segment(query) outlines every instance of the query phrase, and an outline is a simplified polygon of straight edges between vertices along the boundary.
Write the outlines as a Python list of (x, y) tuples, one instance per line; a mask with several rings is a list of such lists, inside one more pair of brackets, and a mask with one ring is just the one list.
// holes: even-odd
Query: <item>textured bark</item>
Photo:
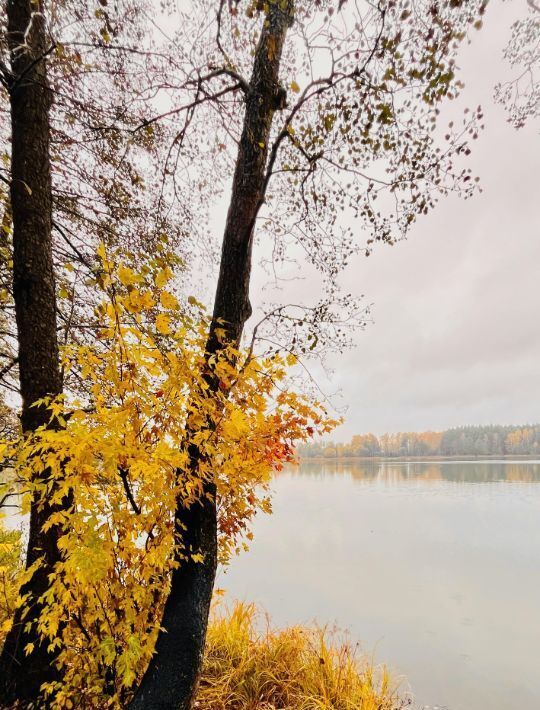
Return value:
[[(238, 346), (245, 322), (251, 314), (249, 291), (254, 224), (264, 199), (269, 138), (274, 111), (282, 105), (283, 91), (279, 85), (279, 69), (285, 37), (293, 17), (293, 1), (271, 2), (255, 54), (252, 75), (246, 99), (246, 109), (223, 240), (219, 278), (216, 291), (213, 315), (207, 345), (207, 358), (219, 351), (222, 346), (216, 335), (216, 328), (225, 328), (228, 342)], [(204, 555), (204, 563), (182, 561), (174, 572), (154, 655), (131, 706), (132, 710), (188, 710), (192, 707), (202, 662), (210, 606), (217, 564), (217, 517), (214, 483), (208, 482), (205, 487), (206, 499), (186, 510), (179, 499), (176, 514), (176, 526), (183, 545)], [(200, 453), (193, 447), (191, 451), (191, 466), (196, 469), (200, 460)], [(217, 381), (209, 375), (209, 397), (217, 388)]]
[[(48, 49), (42, 4), (28, 0), (7, 0), (9, 44), (12, 74), (9, 90), (11, 107), (12, 133), (12, 160), (11, 203), (13, 222), (13, 288), (18, 336), (20, 384), (22, 403), (21, 421), (24, 433), (29, 433), (48, 422), (46, 408), (30, 406), (37, 400), (49, 395), (58, 395), (62, 390), (56, 329), (55, 292), (51, 240), (52, 218), (51, 176), (49, 154), (49, 116), (51, 96), (47, 82), (45, 57)], [(57, 679), (54, 658), (40, 641), (35, 628), (25, 631), (24, 625), (38, 617), (40, 612), (39, 598), (48, 587), (47, 575), (59, 557), (57, 544), (58, 530), (54, 527), (44, 534), (42, 525), (52, 511), (48, 505), (39, 508), (35, 500), (31, 507), (27, 567), (42, 557), (43, 565), (21, 591), (29, 596), (29, 611), (23, 621), (19, 610), (5, 642), (0, 659), (0, 705), (9, 707), (16, 702), (25, 705), (36, 701), (41, 683)], [(29, 642), (35, 645), (34, 651), (26, 656), (24, 649)]]

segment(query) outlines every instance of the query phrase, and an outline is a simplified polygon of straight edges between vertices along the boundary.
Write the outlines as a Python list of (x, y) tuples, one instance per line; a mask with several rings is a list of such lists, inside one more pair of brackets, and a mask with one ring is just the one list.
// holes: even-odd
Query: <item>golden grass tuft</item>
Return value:
[(208, 632), (206, 653), (201, 682), (195, 707), (199, 710), (396, 710), (410, 705), (410, 701), (401, 698), (385, 667), (375, 667), (368, 661), (358, 659), (356, 648), (324, 629), (293, 627), (282, 630), (267, 629), (263, 633), (257, 630), (258, 613), (254, 605), (237, 603), (229, 613), (215, 611)]

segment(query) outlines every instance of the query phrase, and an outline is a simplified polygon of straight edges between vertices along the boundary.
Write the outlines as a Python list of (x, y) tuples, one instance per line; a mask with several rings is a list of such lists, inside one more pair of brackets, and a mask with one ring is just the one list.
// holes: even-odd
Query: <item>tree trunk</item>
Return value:
[[(49, 117), (51, 94), (48, 86), (45, 60), (48, 48), (42, 2), (27, 0), (7, 0), (8, 34), (12, 74), (9, 88), (12, 120), (11, 203), (13, 222), (13, 288), (18, 336), (20, 384), (22, 403), (21, 419), (23, 431), (29, 433), (46, 424), (49, 418), (46, 407), (31, 407), (36, 400), (62, 393), (62, 383), (57, 344), (55, 289), (51, 245), (52, 211), (51, 178), (49, 151), (50, 132)], [(35, 499), (31, 506), (29, 538), (26, 563), (28, 567), (41, 557), (44, 563), (20, 592), (29, 595), (27, 615), (22, 619), (20, 610), (16, 613), (13, 625), (6, 639), (0, 658), (0, 706), (10, 706), (17, 701), (25, 705), (36, 701), (42, 683), (57, 679), (53, 656), (47, 652), (46, 643), (41, 643), (34, 624), (30, 630), (24, 630), (25, 623), (38, 619), (40, 611), (39, 598), (48, 587), (48, 575), (59, 557), (57, 544), (58, 530), (54, 525), (47, 533), (42, 531), (43, 524), (53, 510), (48, 505), (39, 507)], [(31, 642), (35, 649), (26, 656), (25, 647)]]
[[(293, 18), (293, 0), (279, 2), (272, 0), (269, 6), (255, 55), (252, 75), (246, 100), (246, 110), (223, 240), (219, 277), (215, 297), (213, 316), (206, 347), (207, 359), (223, 347), (216, 335), (216, 328), (224, 328), (229, 343), (239, 346), (245, 322), (251, 314), (249, 295), (253, 230), (266, 188), (266, 168), (271, 125), (275, 110), (283, 106), (284, 93), (279, 84), (279, 69), (285, 37)], [(210, 606), (217, 564), (217, 515), (214, 483), (206, 482), (204, 501), (186, 509), (178, 499), (176, 514), (176, 530), (184, 548), (204, 554), (204, 562), (179, 560), (179, 566), (174, 572), (154, 655), (131, 706), (132, 710), (188, 710), (192, 707), (202, 662)], [(196, 448), (190, 450), (191, 466), (196, 470), (201, 457)], [(218, 383), (210, 374), (208, 396), (216, 392)]]

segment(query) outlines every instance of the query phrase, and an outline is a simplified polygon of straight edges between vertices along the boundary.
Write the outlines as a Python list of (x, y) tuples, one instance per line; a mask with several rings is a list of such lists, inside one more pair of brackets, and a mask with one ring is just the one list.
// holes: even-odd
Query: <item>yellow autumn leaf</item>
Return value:
[(299, 93), (300, 91), (300, 87), (298, 83), (294, 80), (293, 80), (290, 85), (291, 90), (295, 93)]
[(149, 291), (144, 291), (139, 294), (140, 298), (141, 307), (146, 310), (150, 309), (155, 305), (155, 301), (152, 295)]
[(148, 291), (142, 291), (132, 290), (129, 295), (125, 300), (124, 303), (126, 310), (132, 313), (137, 313), (143, 310), (148, 310), (155, 305), (155, 301), (150, 292)]
[(289, 366), (293, 366), (297, 364), (298, 361), (296, 356), (292, 353), (289, 353), (287, 356), (286, 361)]
[(166, 291), (162, 291), (160, 295), (160, 302), (163, 308), (169, 309), (173, 310), (178, 308), (178, 301), (174, 295)]
[(159, 314), (156, 319), (156, 327), (159, 333), (166, 335), (171, 333), (170, 322), (169, 317), (165, 314)]
[(140, 281), (140, 276), (138, 275), (131, 269), (122, 265), (118, 269), (118, 277), (122, 284), (127, 286), (132, 285)]
[(191, 294), (188, 298), (188, 303), (201, 309), (204, 309), (204, 305), (193, 296)]
[(158, 272), (155, 278), (155, 283), (158, 288), (162, 288), (168, 281), (170, 281), (173, 276), (173, 272), (169, 266), (166, 266)]
[(245, 413), (238, 409), (235, 409), (232, 413), (230, 418), (230, 422), (232, 430), (234, 435), (238, 436), (246, 432), (249, 425)]
[(4, 620), (0, 627), (0, 632), (3, 634), (7, 634), (11, 629), (13, 621), (11, 617), (8, 619)]

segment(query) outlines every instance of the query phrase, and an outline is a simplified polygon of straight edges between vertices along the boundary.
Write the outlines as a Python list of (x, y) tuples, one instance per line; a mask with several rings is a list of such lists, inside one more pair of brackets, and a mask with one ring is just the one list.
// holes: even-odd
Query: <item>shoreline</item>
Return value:
[(481, 462), (483, 461), (490, 462), (500, 461), (507, 462), (516, 460), (521, 461), (539, 461), (538, 455), (530, 454), (483, 455), (478, 455), (465, 454), (461, 455), (453, 455), (443, 456), (439, 455), (427, 456), (374, 456), (326, 457), (322, 456), (312, 457), (308, 457), (298, 456), (297, 465), (311, 462), (318, 463), (370, 462), (377, 463), (400, 462), (443, 462), (448, 461)]

